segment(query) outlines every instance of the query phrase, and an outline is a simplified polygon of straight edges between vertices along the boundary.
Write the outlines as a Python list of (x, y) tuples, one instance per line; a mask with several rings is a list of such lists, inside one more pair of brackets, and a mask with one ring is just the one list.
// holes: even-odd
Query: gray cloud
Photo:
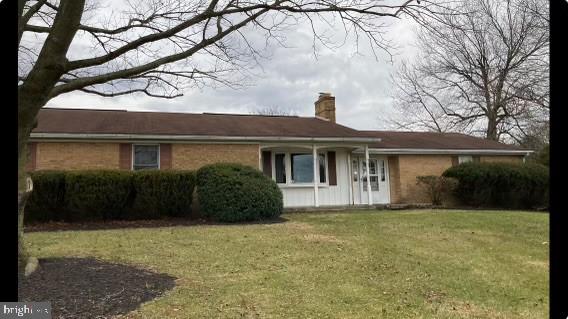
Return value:
[[(301, 116), (314, 116), (314, 103), (319, 92), (332, 92), (336, 97), (337, 121), (341, 124), (358, 129), (377, 129), (386, 127), (385, 119), (392, 111), (391, 101), (388, 94), (390, 87), (390, 74), (399, 59), (412, 56), (413, 50), (410, 44), (413, 38), (412, 26), (409, 21), (401, 20), (389, 27), (387, 36), (392, 39), (399, 49), (392, 65), (387, 54), (381, 54), (378, 60), (362, 44), (361, 49), (365, 55), (353, 55), (354, 49), (353, 41), (336, 50), (330, 50), (317, 45), (318, 59), (314, 57), (311, 34), (309, 28), (299, 28), (285, 32), (289, 48), (275, 47), (270, 50), (271, 59), (262, 61), (262, 66), (252, 70), (257, 76), (252, 79), (253, 85), (236, 90), (224, 87), (195, 89), (186, 90), (183, 97), (171, 100), (152, 98), (142, 95), (136, 95), (107, 98), (76, 92), (65, 94), (50, 101), (46, 106), (53, 107), (119, 109), (176, 112), (195, 112), (247, 113), (262, 107), (273, 106), (292, 111)], [(263, 41), (258, 37), (255, 41)]]

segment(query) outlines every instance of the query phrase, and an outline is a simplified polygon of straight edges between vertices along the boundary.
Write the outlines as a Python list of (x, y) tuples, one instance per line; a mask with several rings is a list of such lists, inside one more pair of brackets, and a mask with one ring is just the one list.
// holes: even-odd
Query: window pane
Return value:
[(362, 161), (361, 164), (361, 181), (363, 185), (363, 190), (366, 191), (367, 189), (367, 180), (366, 161)]
[(145, 169), (158, 168), (158, 150), (159, 146), (155, 145), (134, 145), (134, 169), (136, 170), (141, 169)]
[(135, 145), (134, 163), (138, 165), (150, 165), (157, 164), (158, 158), (158, 146), (152, 145)]
[(286, 179), (285, 162), (285, 154), (275, 154), (275, 174), (276, 182), (279, 183), (286, 183)]
[(376, 192), (379, 188), (379, 179), (377, 167), (378, 163), (377, 164), (378, 161), (374, 159), (370, 159), (369, 162), (369, 168), (370, 174), (367, 174), (366, 171), (365, 161), (362, 162), (363, 167), (362, 165), (363, 174), (361, 180), (362, 178), (363, 184), (363, 190), (367, 192), (367, 176), (369, 179), (369, 181), (371, 185), (371, 190)]
[[(374, 191), (378, 191), (379, 189), (379, 187), (378, 176), (370, 176), (369, 179), (370, 177), (371, 190)], [(365, 191), (367, 190), (366, 177), (363, 182), (363, 190)]]
[(372, 191), (377, 191), (379, 188), (378, 180), (378, 176), (370, 176), (370, 182)]
[(370, 175), (375, 175), (377, 174), (376, 161), (377, 160), (370, 160), (369, 163), (369, 167)]
[(381, 177), (381, 181), (385, 181), (386, 179), (385, 165), (384, 160), (380, 160), (379, 162)]
[(291, 165), (292, 181), (295, 183), (308, 183), (313, 182), (314, 178), (313, 179), (314, 174), (313, 167), (313, 158), (312, 154), (291, 154)]
[(326, 181), (326, 161), (325, 154), (320, 154), (318, 155), (319, 163), (319, 177), (320, 183), (325, 183)]
[(353, 177), (353, 181), (356, 182), (358, 181), (358, 171), (359, 173), (358, 161), (356, 160), (352, 160), (352, 167)]
[(464, 163), (471, 162), (473, 161), (473, 157), (471, 156), (459, 156), (458, 158), (458, 162), (459, 164)]

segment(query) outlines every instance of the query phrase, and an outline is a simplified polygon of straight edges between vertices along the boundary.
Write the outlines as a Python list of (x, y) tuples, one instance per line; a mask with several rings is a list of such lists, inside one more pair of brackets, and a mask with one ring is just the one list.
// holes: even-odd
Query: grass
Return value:
[(26, 233), (26, 239), (32, 253), (37, 257), (92, 256), (105, 260), (135, 265), (177, 277), (177, 286), (161, 298), (145, 304), (137, 310), (127, 315), (128, 318), (547, 318), (549, 314), (549, 215), (544, 213), (485, 211), (419, 211), (295, 214), (283, 215), (287, 222), (272, 224), (186, 226), (144, 229)]

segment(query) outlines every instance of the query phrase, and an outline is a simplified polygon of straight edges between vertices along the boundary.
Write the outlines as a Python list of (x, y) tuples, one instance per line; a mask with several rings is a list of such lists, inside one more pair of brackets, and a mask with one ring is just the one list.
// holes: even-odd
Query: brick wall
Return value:
[(452, 166), (452, 156), (448, 155), (400, 155), (398, 160), (399, 164), (400, 186), (400, 202), (405, 203), (428, 203), (429, 199), (422, 189), (416, 183), (416, 177), (423, 175), (440, 175), (448, 168)]
[(199, 168), (204, 165), (220, 162), (233, 162), (251, 166), (258, 169), (259, 167), (259, 144), (172, 144), (172, 169), (183, 169), (194, 170)]
[[(391, 194), (391, 203), (428, 203), (429, 199), (422, 189), (416, 183), (416, 177), (423, 175), (435, 175), (439, 176), (448, 168), (452, 166), (452, 155), (400, 155), (396, 156), (389, 156), (389, 167)], [(480, 162), (522, 162), (522, 156), (480, 156)], [(450, 204), (454, 201), (451, 197), (445, 200)]]
[(401, 199), (401, 184), (400, 173), (399, 160), (399, 156), (388, 156), (389, 180), (390, 193), (390, 197), (391, 203), (395, 204), (396, 203), (400, 203)]
[(36, 150), (36, 157), (35, 170), (63, 169), (68, 170), (89, 169), (119, 169), (119, 144), (115, 143), (91, 143), (69, 142), (55, 142), (53, 143), (37, 143)]
[[(41, 170), (58, 169), (67, 170), (90, 169), (120, 169), (120, 143), (114, 143), (55, 142), (42, 142), (35, 144), (35, 155), (30, 156), (30, 161), (35, 158), (35, 166), (32, 162), (28, 163), (28, 170)], [(164, 168), (185, 169), (197, 169), (204, 165), (219, 162), (236, 162), (258, 168), (259, 162), (259, 146), (250, 144), (164, 144), (160, 147), (168, 150), (169, 156), (162, 152), (161, 160)], [(166, 157), (170, 163), (165, 162)]]

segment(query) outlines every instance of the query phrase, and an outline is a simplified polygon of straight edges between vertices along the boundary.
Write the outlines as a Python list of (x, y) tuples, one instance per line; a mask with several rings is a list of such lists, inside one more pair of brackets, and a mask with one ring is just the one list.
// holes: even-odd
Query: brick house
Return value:
[(416, 177), (420, 175), (439, 175), (446, 169), (461, 162), (474, 161), (486, 162), (495, 161), (522, 162), (531, 151), (513, 146), (455, 133), (372, 131), (355, 130), (335, 123), (335, 98), (329, 94), (321, 94), (315, 104), (315, 117), (172, 113), (43, 108), (38, 115), (38, 124), (31, 134), (29, 170), (121, 169), (126, 170), (151, 169), (185, 169), (194, 170), (206, 164), (218, 162), (237, 162), (257, 168), (276, 181), (283, 193), (285, 207), (304, 207), (412, 203), (427, 202), (427, 198), (416, 185)]

